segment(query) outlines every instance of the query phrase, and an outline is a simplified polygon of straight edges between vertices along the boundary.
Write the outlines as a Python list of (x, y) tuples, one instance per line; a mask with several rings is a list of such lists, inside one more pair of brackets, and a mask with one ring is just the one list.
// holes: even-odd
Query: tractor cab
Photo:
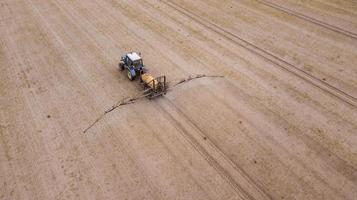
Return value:
[(143, 61), (140, 55), (140, 53), (132, 52), (131, 53), (127, 53), (127, 54), (121, 57), (121, 60), (119, 64), (119, 68), (122, 70), (127, 70), (127, 75), (129, 79), (130, 80), (134, 80), (136, 76), (140, 76), (141, 74), (145, 73), (145, 68), (143, 64)]

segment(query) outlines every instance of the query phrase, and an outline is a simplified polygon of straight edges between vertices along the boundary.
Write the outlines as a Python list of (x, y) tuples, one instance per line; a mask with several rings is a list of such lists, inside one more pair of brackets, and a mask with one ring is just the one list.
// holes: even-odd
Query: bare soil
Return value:
[[(327, 0), (296, 1), (292, 0), (229, 0), (225, 1), (211, 0), (134, 0), (128, 1), (106, 0), (1, 0), (0, 8), (0, 199), (221, 199), (357, 199), (357, 5), (355, 1)], [(224, 78), (198, 79), (177, 86), (163, 97), (152, 100), (142, 99), (112, 111), (85, 133), (82, 132), (106, 110), (120, 99), (138, 94), (142, 89), (138, 81), (131, 82), (118, 68), (119, 56), (130, 51), (140, 51), (150, 74), (165, 75), (170, 82), (196, 74), (223, 75)]]

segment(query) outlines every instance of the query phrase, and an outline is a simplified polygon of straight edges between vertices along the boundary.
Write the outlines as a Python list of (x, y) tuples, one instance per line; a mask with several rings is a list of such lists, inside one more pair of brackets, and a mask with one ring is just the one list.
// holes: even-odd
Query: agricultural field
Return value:
[[(248, 199), (356, 199), (357, 195), (357, 1), (351, 0), (165, 0), (0, 0), (0, 199), (118, 199), (122, 200), (145, 199), (223, 200)], [(169, 84), (200, 74), (220, 77), (207, 77), (185, 82), (169, 89), (166, 95), (151, 100), (142, 98), (102, 114), (122, 99), (134, 97), (144, 90), (138, 80), (130, 81), (118, 67), (121, 55), (132, 51), (141, 52), (145, 66), (155, 76), (165, 75)]]

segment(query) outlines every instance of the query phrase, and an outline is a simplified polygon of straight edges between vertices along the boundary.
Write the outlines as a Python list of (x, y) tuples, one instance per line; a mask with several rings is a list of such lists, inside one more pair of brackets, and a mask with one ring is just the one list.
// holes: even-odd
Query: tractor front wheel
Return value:
[(124, 64), (125, 63), (121, 62), (119, 64), (119, 68), (122, 72), (124, 69)]

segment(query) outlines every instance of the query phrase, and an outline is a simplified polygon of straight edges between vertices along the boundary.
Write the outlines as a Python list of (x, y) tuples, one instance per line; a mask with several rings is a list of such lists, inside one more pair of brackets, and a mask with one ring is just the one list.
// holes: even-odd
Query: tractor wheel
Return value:
[(130, 81), (134, 80), (135, 77), (133, 77), (130, 71), (131, 70), (127, 70), (127, 75)]

